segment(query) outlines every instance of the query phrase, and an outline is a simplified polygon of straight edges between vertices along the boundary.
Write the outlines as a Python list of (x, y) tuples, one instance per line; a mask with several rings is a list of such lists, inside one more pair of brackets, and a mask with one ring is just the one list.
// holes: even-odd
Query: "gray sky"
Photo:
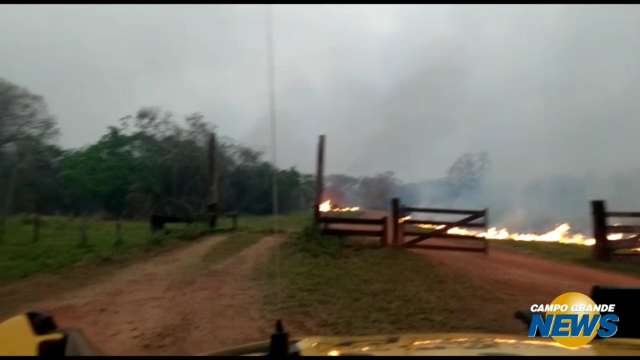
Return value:
[[(489, 151), (495, 177), (512, 181), (556, 174), (584, 173), (601, 169), (605, 173), (639, 165), (637, 150), (640, 78), (640, 6), (481, 5), (321, 6), (275, 6), (275, 46), (279, 164), (312, 172), (318, 133), (328, 134), (327, 171), (362, 175), (391, 170), (405, 181), (439, 177), (460, 154), (467, 151)], [(44, 96), (62, 128), (61, 145), (72, 147), (94, 142), (115, 120), (144, 106), (160, 106), (181, 115), (199, 110), (224, 134), (268, 153), (269, 135), (267, 113), (265, 6), (230, 6), (134, 5), (0, 6), (0, 11), (0, 76)]]

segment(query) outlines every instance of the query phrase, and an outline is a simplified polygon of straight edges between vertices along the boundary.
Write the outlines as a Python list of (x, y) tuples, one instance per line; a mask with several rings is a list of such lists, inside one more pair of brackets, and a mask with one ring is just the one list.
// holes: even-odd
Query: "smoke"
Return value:
[[(566, 220), (589, 229), (589, 199), (607, 199), (609, 207), (624, 210), (640, 209), (636, 141), (640, 128), (640, 102), (635, 99), (640, 90), (640, 7), (631, 5), (433, 5), (319, 6), (274, 6), (276, 106), (279, 166), (313, 173), (317, 135), (327, 134), (326, 173), (364, 177), (390, 170), (407, 186), (401, 187), (408, 203), (490, 208), (492, 224), (523, 227), (545, 227)], [(270, 155), (267, 111), (265, 7), (255, 6), (55, 6), (53, 7), (5, 6), (0, 14), (0, 41), (4, 50), (0, 65), (7, 78), (44, 96), (60, 122), (62, 146), (82, 146), (98, 138), (116, 119), (145, 105), (156, 105), (182, 113), (201, 112), (220, 132)], [(436, 184), (461, 154), (486, 151), (492, 162), (481, 189), (450, 199)]]
[[(449, 180), (445, 177), (435, 180), (401, 185), (395, 194), (402, 198), (404, 203), (417, 206), (476, 209), (489, 208), (490, 226), (507, 227), (516, 231), (537, 232), (549, 230), (564, 222), (570, 223), (573, 230), (589, 234), (591, 230), (590, 200), (606, 199), (608, 208), (612, 211), (637, 211), (640, 207), (640, 200), (637, 195), (640, 191), (640, 169), (630, 169), (607, 176), (588, 174), (582, 176), (560, 175), (549, 175), (519, 184), (499, 180), (488, 176), (479, 187), (467, 191), (460, 196), (451, 192)], [(634, 223), (619, 218), (615, 223), (624, 224)]]
[[(493, 163), (482, 187), (461, 196), (449, 195), (438, 181), (426, 182), (413, 202), (421, 205), (469, 208), (490, 208), (491, 224), (510, 227), (523, 231), (540, 231), (568, 221), (576, 231), (590, 232), (590, 199), (606, 199), (610, 208), (628, 210), (640, 208), (638, 158), (634, 153), (636, 133), (640, 130), (640, 123), (633, 119), (639, 115), (640, 103), (632, 99), (639, 89), (639, 71), (630, 65), (640, 59), (637, 49), (639, 39), (632, 34), (640, 30), (640, 12), (638, 7), (613, 6), (483, 7), (454, 8), (449, 14), (450, 28), (456, 29), (422, 59), (410, 78), (398, 82), (388, 90), (392, 100), (385, 102), (389, 121), (373, 144), (385, 144), (367, 149), (373, 162), (394, 162), (393, 169), (402, 179), (444, 179), (447, 169), (461, 153), (487, 150)], [(367, 161), (359, 161), (362, 167), (368, 167)]]

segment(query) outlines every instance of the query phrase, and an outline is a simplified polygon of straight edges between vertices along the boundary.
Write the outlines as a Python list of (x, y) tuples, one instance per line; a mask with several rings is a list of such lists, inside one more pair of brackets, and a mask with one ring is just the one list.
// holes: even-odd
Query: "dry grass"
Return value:
[[(464, 277), (448, 273), (438, 268), (420, 256), (401, 249), (349, 246), (339, 238), (316, 235), (308, 229), (281, 245), (279, 267), (274, 258), (262, 271), (265, 282), (265, 304), (269, 313), (276, 317), (282, 317), (286, 322), (303, 323), (317, 333), (337, 335), (359, 335), (393, 333), (448, 331), (501, 331), (504, 325), (486, 320), (476, 305), (501, 301), (490, 290), (483, 288)], [(277, 290), (278, 283), (282, 285), (281, 295)], [(503, 314), (507, 318), (513, 314)]]

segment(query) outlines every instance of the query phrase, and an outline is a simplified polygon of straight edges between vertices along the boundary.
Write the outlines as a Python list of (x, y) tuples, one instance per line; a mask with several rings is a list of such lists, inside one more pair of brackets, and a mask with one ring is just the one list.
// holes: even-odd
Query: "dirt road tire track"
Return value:
[(90, 339), (106, 353), (115, 355), (126, 354), (134, 355), (151, 354), (199, 354), (249, 342), (268, 339), (273, 327), (261, 314), (261, 293), (251, 274), (259, 263), (266, 260), (271, 249), (282, 240), (278, 237), (266, 237), (238, 254), (214, 266), (207, 266), (201, 257), (224, 237), (212, 236), (180, 249), (125, 267), (110, 277), (94, 284), (39, 303), (29, 304), (28, 308), (42, 309), (52, 314), (60, 326), (82, 328)]

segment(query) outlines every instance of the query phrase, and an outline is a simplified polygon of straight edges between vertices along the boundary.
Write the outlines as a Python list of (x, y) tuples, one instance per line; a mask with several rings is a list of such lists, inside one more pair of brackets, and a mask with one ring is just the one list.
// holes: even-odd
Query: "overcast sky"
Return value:
[[(363, 175), (390, 170), (406, 181), (439, 177), (462, 152), (489, 151), (495, 177), (506, 179), (528, 179), (554, 174), (616, 171), (628, 166), (639, 167), (637, 139), (640, 132), (640, 7), (635, 5), (531, 6), (448, 5), (358, 6), (282, 6), (274, 7), (275, 66), (279, 165), (313, 171), (317, 135), (327, 134), (327, 172)], [(84, 5), (28, 6), (0, 5), (0, 76), (44, 96), (62, 131), (60, 143), (68, 148), (92, 143), (119, 118), (144, 106), (160, 106), (179, 115), (199, 111), (224, 134), (268, 153), (269, 135), (266, 59), (266, 6), (240, 5)]]

